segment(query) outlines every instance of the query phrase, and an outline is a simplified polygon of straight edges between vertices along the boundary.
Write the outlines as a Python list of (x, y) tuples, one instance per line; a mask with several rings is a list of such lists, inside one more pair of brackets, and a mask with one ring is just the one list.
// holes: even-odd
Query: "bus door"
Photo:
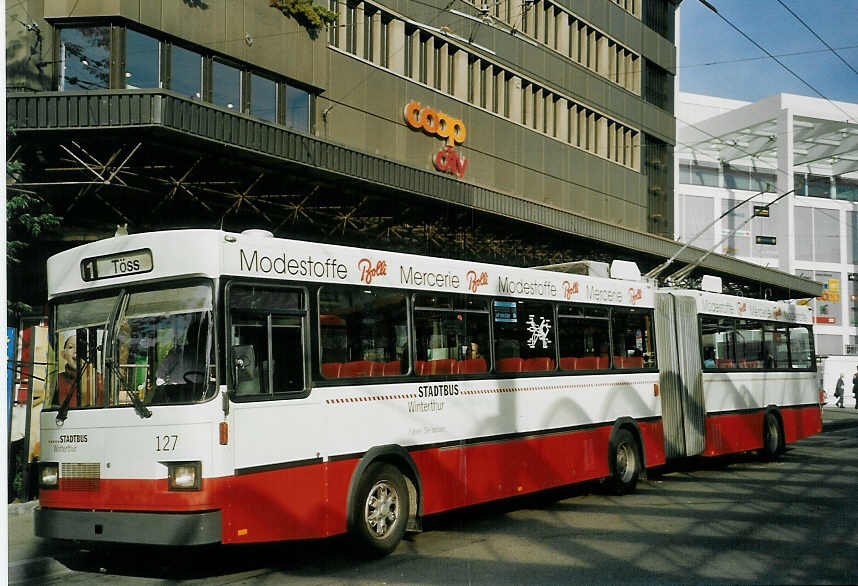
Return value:
[(656, 292), (656, 337), (660, 368), (660, 389), (666, 456), (672, 458), (702, 454), (705, 446), (705, 405), (702, 380), (702, 365), (699, 350), (699, 339), (696, 300), (689, 296), (675, 295), (671, 292)]
[[(300, 288), (232, 282), (226, 288), (226, 304), (229, 309), (228, 324), (228, 366), (231, 370), (230, 376), (234, 427), (236, 486), (247, 490), (252, 513), (260, 510), (279, 511), (285, 516), (276, 520), (282, 527), (291, 527), (291, 535), (306, 536), (318, 529), (318, 522), (301, 516), (310, 512), (292, 506), (288, 512), (281, 506), (286, 494), (281, 487), (285, 485), (298, 486), (307, 495), (317, 498), (322, 488), (321, 466), (314, 464), (321, 461), (319, 452), (324, 430), (320, 428), (319, 400), (309, 394), (307, 292)], [(261, 484), (254, 479), (261, 472), (272, 472), (276, 477), (267, 477)]]

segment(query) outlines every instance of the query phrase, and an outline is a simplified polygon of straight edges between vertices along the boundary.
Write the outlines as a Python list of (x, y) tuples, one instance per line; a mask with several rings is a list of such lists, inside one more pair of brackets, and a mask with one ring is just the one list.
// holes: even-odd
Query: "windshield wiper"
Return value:
[(104, 361), (115, 376), (115, 379), (119, 381), (120, 385), (120, 391), (124, 391), (131, 401), (136, 413), (142, 418), (147, 418), (151, 417), (152, 413), (145, 405), (142, 399), (137, 394), (136, 390), (131, 387), (126, 385), (122, 379), (119, 372), (112, 359), (109, 358)]
[[(71, 389), (64, 399), (57, 412), (56, 421), (58, 425), (62, 425), (67, 418), (71, 400), (77, 393), (80, 381), (83, 374), (90, 363), (89, 359), (84, 359), (82, 367), (79, 367)], [(57, 383), (58, 389), (59, 391), (59, 383)]]

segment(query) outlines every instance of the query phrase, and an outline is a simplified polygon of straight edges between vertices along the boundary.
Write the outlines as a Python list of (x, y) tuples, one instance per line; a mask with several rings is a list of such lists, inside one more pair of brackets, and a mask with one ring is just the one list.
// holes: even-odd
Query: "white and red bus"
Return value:
[(36, 535), (85, 541), (191, 545), (317, 538), (350, 532), (371, 551), (387, 553), (428, 514), (604, 477), (619, 494), (633, 489), (641, 472), (674, 458), (761, 449), (774, 456), (788, 443), (821, 430), (809, 310), (800, 306), (693, 291), (656, 289), (642, 280), (632, 263), (615, 262), (605, 277), (510, 267), (280, 239), (262, 231), (179, 230), (113, 237), (57, 254), (47, 261), (54, 368), (41, 421), (40, 507), (36, 511)]

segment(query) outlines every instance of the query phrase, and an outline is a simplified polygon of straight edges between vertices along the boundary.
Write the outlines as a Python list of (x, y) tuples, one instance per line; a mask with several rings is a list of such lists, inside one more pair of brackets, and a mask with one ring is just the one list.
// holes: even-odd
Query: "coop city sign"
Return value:
[(423, 106), (418, 102), (412, 100), (404, 107), (404, 117), (409, 126), (417, 130), (421, 130), (428, 134), (437, 136), (446, 140), (446, 146), (436, 153), (433, 158), (434, 167), (440, 171), (463, 177), (467, 166), (467, 159), (456, 152), (454, 148), (456, 144), (464, 142), (467, 134), (465, 126), (462, 121), (435, 110), (428, 106)]

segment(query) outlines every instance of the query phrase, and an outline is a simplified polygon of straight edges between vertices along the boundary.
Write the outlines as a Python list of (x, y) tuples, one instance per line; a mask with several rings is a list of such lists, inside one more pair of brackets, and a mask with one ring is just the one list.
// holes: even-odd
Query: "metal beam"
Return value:
[[(277, 173), (290, 172), (306, 176), (308, 172), (326, 181), (353, 185), (361, 189), (371, 186), (425, 201), (430, 200), (542, 227), (560, 234), (567, 234), (652, 259), (653, 265), (673, 255), (682, 246), (672, 240), (577, 214), (571, 211), (528, 200), (521, 194), (508, 194), (365, 152), (229, 111), (164, 90), (154, 89), (134, 91), (50, 92), (30, 94), (7, 94), (7, 122), (15, 126), (18, 140), (29, 136), (44, 142), (48, 136), (59, 142), (71, 133), (83, 133), (95, 136), (108, 131), (126, 141), (131, 136), (138, 142), (142, 131), (157, 131), (158, 140), (171, 145), (185, 145), (189, 150), (225, 152), (253, 158), (255, 167), (277, 169)], [(712, 255), (701, 265), (704, 269), (751, 283), (760, 283), (785, 290), (797, 297), (821, 295), (821, 285), (810, 280), (725, 256)], [(691, 248), (677, 258), (678, 262), (695, 262), (705, 251)], [(57, 111), (73, 109), (81, 115), (72, 122), (57, 115)], [(228, 140), (224, 139), (224, 129), (231, 129)]]

